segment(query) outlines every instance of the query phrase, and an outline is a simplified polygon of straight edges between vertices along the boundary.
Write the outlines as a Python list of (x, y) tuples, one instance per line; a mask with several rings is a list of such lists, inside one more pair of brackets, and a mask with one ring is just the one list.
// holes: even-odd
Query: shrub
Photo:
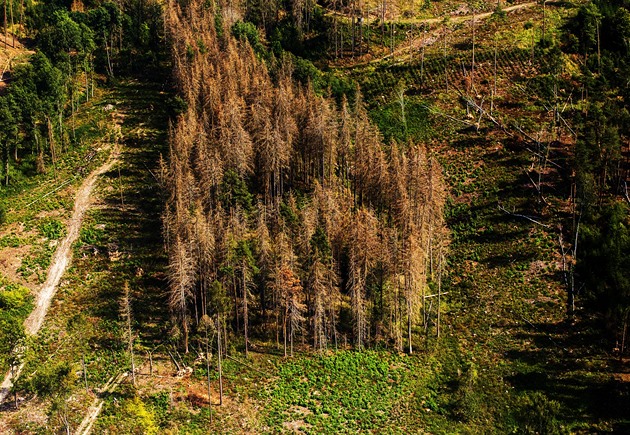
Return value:
[(51, 220), (47, 220), (39, 225), (39, 230), (42, 235), (50, 240), (54, 240), (58, 239), (62, 236), (64, 232), (64, 228), (62, 223), (59, 220), (53, 219)]
[(559, 435), (567, 432), (557, 419), (560, 413), (560, 403), (553, 400), (549, 400), (542, 392), (535, 392), (521, 397), (517, 420), (519, 427), (519, 433), (532, 434), (540, 434)]

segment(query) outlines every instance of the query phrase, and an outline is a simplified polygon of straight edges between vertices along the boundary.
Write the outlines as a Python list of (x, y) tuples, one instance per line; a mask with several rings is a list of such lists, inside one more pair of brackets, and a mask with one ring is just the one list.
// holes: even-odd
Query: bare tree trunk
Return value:
[[(622, 334), (622, 339), (619, 357), (621, 361), (622, 360), (625, 349), (625, 344), (627, 331), (628, 315), (630, 314), (630, 310), (626, 310), (626, 314), (624, 320)], [(16, 409), (17, 407), (17, 401), (16, 403)]]
[(381, 40), (382, 45), (385, 45), (385, 22), (386, 8), (387, 4), (386, 0), (383, 0), (382, 5), (381, 25), (381, 30), (382, 42)]
[(83, 354), (82, 359), (82, 365), (84, 381), (86, 393), (90, 392), (89, 391), (87, 377), (87, 372), (85, 360), (85, 356)]
[(361, 57), (363, 53), (362, 49), (363, 35), (363, 11), (361, 2), (359, 0), (359, 20), (358, 18), (359, 24), (359, 37), (358, 41), (359, 49), (359, 57)]
[(147, 352), (149, 358), (150, 368), (150, 374), (149, 372), (151, 379), (153, 375), (153, 367), (152, 352), (150, 351)]
[(210, 348), (208, 334), (208, 328), (210, 324), (208, 322), (205, 326), (205, 332), (206, 350), (205, 355), (206, 353), (206, 358), (207, 380), (207, 384), (208, 404), (209, 404), (211, 423), (213, 418), (212, 413), (212, 402), (211, 391), (210, 368)]
[(218, 361), (219, 383), (219, 399), (220, 397), (219, 405), (221, 406), (223, 402), (223, 390), (222, 367), (222, 350), (221, 331), (221, 327), (222, 327), (219, 316), (217, 316), (217, 328), (218, 334), (217, 338), (218, 354)]
[(290, 356), (293, 357), (293, 335), (294, 333), (293, 328), (293, 324), (290, 320), (289, 324), (289, 328), (290, 348)]
[(392, 60), (394, 57), (394, 30), (395, 24), (396, 23), (392, 22), (390, 24), (390, 37), (391, 35), (390, 44), (391, 44), (390, 48), (390, 52), (392, 56)]
[(135, 368), (134, 354), (133, 350), (134, 344), (134, 340), (132, 328), (132, 313), (131, 300), (130, 289), (128, 283), (125, 283), (123, 291), (124, 291), (123, 296), (121, 302), (121, 313), (126, 322), (127, 331), (128, 349), (131, 361), (131, 369), (132, 381), (134, 386), (136, 385)]
[(495, 33), (494, 43), (495, 41), (494, 48), (494, 76), (493, 87), (491, 103), (491, 108), (490, 112), (492, 116), (493, 113), (494, 105), (494, 98), (496, 97), (497, 83), (497, 46), (496, 35)]
[(600, 41), (600, 36), (599, 21), (596, 21), (597, 44), (598, 67), (598, 72), (601, 76), (601, 60)]
[(437, 316), (436, 335), (439, 339), (440, 335), (440, 331), (441, 311), (441, 284), (442, 270), (441, 272), (442, 265), (442, 261), (440, 258), (440, 269), (438, 275), (438, 289)]
[(446, 90), (447, 94), (449, 90), (448, 71), (447, 48), (447, 38), (448, 34), (445, 28), (444, 37), (444, 50), (443, 54), (444, 58), (444, 73)]
[(237, 290), (236, 277), (236, 273), (232, 273), (232, 278), (233, 296), (235, 315), (236, 324), (236, 328), (235, 332), (238, 333), (240, 330), (240, 325), (239, 308)]
[[(5, 186), (8, 186), (9, 176), (9, 158), (10, 160), (9, 153), (9, 146), (7, 142), (6, 146), (5, 159)], [(17, 151), (17, 144), (16, 146), (16, 153)]]
[(338, 38), (339, 38), (338, 30), (337, 9), (337, 5), (336, 0), (333, 4), (333, 31), (334, 35), (335, 51), (335, 59), (337, 59), (339, 55), (339, 47), (338, 42), (339, 42)]
[(412, 339), (412, 306), (411, 297), (408, 297), (408, 304), (407, 308), (408, 312), (408, 342), (409, 354), (413, 354)]
[(472, 93), (471, 93), (474, 88), (474, 84), (475, 62), (475, 52), (476, 20), (475, 11), (473, 8), (472, 27), (472, 58), (471, 67), (470, 80), (468, 92), (469, 95), (472, 99)]
[(542, 41), (546, 40), (545, 39), (546, 27), (546, 0), (543, 0), (543, 8), (542, 27)]
[(351, 7), (351, 27), (352, 25), (351, 34), (351, 41), (352, 57), (354, 60), (355, 50), (355, 16), (356, 12), (355, 3), (356, 0), (354, 0)]
[(20, 17), (19, 22), (20, 26), (20, 30), (22, 30), (21, 28), (24, 24), (24, 0), (20, 0)]
[(5, 50), (8, 49), (8, 41), (7, 22), (7, 0), (4, 0), (4, 44)]
[(425, 56), (426, 36), (427, 31), (426, 29), (426, 25), (423, 25), (423, 32), (424, 32), (422, 40), (421, 62), (421, 80), (424, 84), (424, 62)]
[[(11, 0), (10, 8), (10, 12), (11, 28), (15, 27), (14, 26), (13, 6), (13, 0)], [(13, 29), (12, 36), (12, 47), (15, 48), (15, 29)]]
[(284, 349), (284, 356), (286, 359), (287, 355), (287, 318), (286, 311), (283, 316), (283, 329)]
[(243, 298), (243, 319), (244, 327), (245, 349), (245, 356), (248, 357), (248, 300), (247, 293), (248, 295), (247, 283), (245, 273), (245, 269), (243, 266), (242, 270)]

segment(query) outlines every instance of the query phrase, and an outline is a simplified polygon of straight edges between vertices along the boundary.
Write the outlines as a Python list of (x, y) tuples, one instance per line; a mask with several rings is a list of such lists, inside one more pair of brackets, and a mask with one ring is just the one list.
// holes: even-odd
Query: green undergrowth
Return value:
[(362, 352), (340, 351), (328, 356), (308, 356), (279, 365), (278, 375), (279, 379), (270, 386), (270, 391), (266, 392), (270, 400), (269, 409), (265, 422), (272, 428), (280, 428), (289, 424), (293, 421), (301, 420), (309, 433), (353, 433), (397, 426), (392, 416), (400, 413), (411, 393), (410, 389), (417, 377), (422, 376), (424, 371), (418, 371), (413, 359), (382, 352), (368, 351)]
[(44, 173), (36, 173), (34, 156), (26, 155), (17, 166), (11, 166), (11, 174), (8, 185), (0, 190), (0, 207), (5, 211), (5, 223), (22, 222), (27, 226), (40, 225), (37, 218), (40, 213), (46, 213), (61, 209), (68, 211), (72, 208), (72, 199), (66, 195), (67, 187), (78, 186), (83, 177), (107, 158), (108, 152), (103, 152), (104, 144), (113, 138), (111, 113), (104, 109), (105, 103), (98, 93), (96, 97), (80, 106), (73, 120), (67, 121), (66, 129), (68, 142), (64, 146), (64, 152), (59, 154), (55, 162), (46, 161)]
[[(160, 155), (164, 150), (167, 106), (164, 102), (168, 96), (157, 83), (148, 84), (130, 79), (116, 83), (114, 88), (105, 90), (104, 100), (114, 102), (117, 110), (123, 115), (121, 153), (118, 164), (99, 178), (92, 193), (92, 205), (86, 213), (78, 239), (73, 248), (73, 259), (61, 282), (43, 328), (27, 350), (25, 373), (54, 373), (58, 364), (67, 364), (71, 372), (81, 374), (70, 378), (68, 389), (75, 399), (75, 411), (69, 413), (70, 426), (77, 428), (92, 399), (83, 393), (86, 381), (90, 391), (97, 391), (110, 380), (129, 369), (125, 324), (120, 313), (120, 301), (126, 283), (131, 291), (132, 324), (136, 352), (144, 357), (164, 340), (165, 303), (163, 297), (165, 256), (161, 239), (159, 210), (162, 199), (155, 176)], [(41, 236), (53, 240), (65, 234), (56, 219), (46, 218), (37, 227)], [(35, 391), (41, 381), (36, 375), (23, 377), (21, 388), (26, 392)], [(54, 399), (58, 394), (54, 392), (50, 403), (44, 404), (53, 425), (58, 423)], [(142, 416), (142, 408), (132, 402), (127, 406), (116, 411)], [(165, 109), (152, 111), (154, 117), (147, 121), (145, 108), (149, 105)], [(136, 433), (152, 433), (148, 422), (144, 430)]]
[(388, 104), (378, 106), (370, 111), (370, 116), (372, 120), (379, 128), (383, 135), (385, 142), (388, 143), (393, 140), (403, 143), (409, 140), (419, 143), (434, 135), (430, 121), (429, 107), (427, 103), (415, 97), (408, 97), (403, 94), (402, 101), (393, 101)]
[[(486, 366), (474, 353), (460, 349), (454, 339), (446, 340), (415, 355), (404, 355), (383, 351), (341, 351), (322, 356), (305, 356), (279, 363), (276, 376), (259, 395), (266, 405), (262, 418), (269, 433), (290, 432), (297, 429), (305, 433), (564, 433), (558, 419), (558, 403), (550, 400), (543, 394), (515, 394), (511, 386), (503, 378), (507, 366), (498, 360), (495, 366)], [(538, 416), (529, 414), (537, 407), (549, 407)]]
[[(151, 431), (192, 434), (216, 433), (309, 433), (313, 434), (360, 433), (463, 433), (566, 433), (559, 419), (559, 404), (542, 393), (517, 392), (507, 380), (511, 368), (504, 362), (496, 359), (489, 366), (477, 352), (462, 349), (454, 338), (446, 338), (413, 355), (399, 354), (382, 350), (342, 350), (325, 354), (304, 354), (291, 358), (283, 358), (275, 353), (251, 353), (249, 360), (238, 354), (224, 361), (224, 405), (219, 407), (216, 395), (211, 408), (205, 398), (206, 384), (205, 362), (191, 362), (194, 372), (191, 378), (165, 386), (159, 379), (135, 390), (127, 383), (105, 397), (106, 403), (96, 428), (104, 434), (123, 430), (127, 433), (154, 433)], [(211, 379), (214, 395), (218, 386), (215, 368), (212, 366)]]
[(45, 281), (52, 257), (61, 238), (66, 234), (65, 221), (69, 218), (73, 208), (75, 191), (90, 172), (108, 158), (109, 152), (108, 143), (114, 139), (114, 123), (109, 111), (104, 110), (105, 102), (98, 91), (93, 99), (80, 105), (73, 119), (66, 120), (66, 141), (55, 162), (45, 161), (43, 173), (36, 173), (32, 155), (25, 155), (17, 165), (12, 162), (9, 185), (0, 188), (0, 246), (17, 250), (21, 263), (15, 270), (25, 285), (38, 285)]
[(12, 282), (4, 276), (0, 275), (0, 372), (5, 373), (16, 356), (14, 347), (22, 342), (24, 337), (23, 322), (31, 311), (33, 307), (33, 298), (29, 290), (22, 285)]

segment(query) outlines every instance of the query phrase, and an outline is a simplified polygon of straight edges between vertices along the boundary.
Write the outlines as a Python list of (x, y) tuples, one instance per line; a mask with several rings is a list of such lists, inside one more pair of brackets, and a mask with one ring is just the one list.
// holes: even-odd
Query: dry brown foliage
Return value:
[[(206, 314), (211, 284), (218, 281), (232, 302), (227, 312), (207, 314), (232, 316), (237, 329), (246, 328), (255, 312), (261, 335), (283, 332), (285, 342), (299, 332), (312, 339), (313, 347), (323, 350), (337, 341), (340, 327), (350, 329), (358, 348), (381, 339), (402, 350), (405, 332), (410, 351), (414, 325), (431, 326), (424, 296), (429, 282), (441, 278), (442, 258), (448, 239), (443, 218), (445, 189), (440, 166), (420, 144), (383, 144), (381, 133), (370, 121), (359, 94), (353, 105), (345, 100), (340, 104), (316, 95), (309, 86), (297, 86), (291, 76), (293, 67), (288, 59), (279, 60), (272, 74), (247, 43), (225, 36), (217, 37), (212, 3), (199, 0), (167, 3), (165, 19), (172, 46), (175, 82), (188, 107), (170, 131), (171, 156), (162, 176), (170, 194), (164, 216), (165, 232), (171, 260), (171, 305), (186, 333), (192, 312), (197, 317)], [(353, 325), (339, 325), (340, 311), (350, 308)], [(225, 22), (233, 20), (231, 8), (221, 7)]]

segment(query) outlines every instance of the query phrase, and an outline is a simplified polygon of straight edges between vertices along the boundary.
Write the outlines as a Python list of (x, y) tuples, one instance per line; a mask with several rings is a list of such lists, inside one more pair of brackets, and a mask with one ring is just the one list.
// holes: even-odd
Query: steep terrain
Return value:
[[(37, 295), (34, 309), (25, 321), (25, 329), (27, 334), (31, 336), (37, 335), (45, 319), (58, 286), (72, 258), (71, 248), (78, 238), (84, 216), (89, 206), (93, 187), (98, 177), (110, 169), (115, 162), (118, 151), (115, 143), (112, 150), (105, 150), (110, 156), (105, 163), (88, 175), (76, 192), (72, 215), (66, 229), (67, 233), (57, 247), (51, 260), (51, 264), (47, 272), (47, 278)], [(15, 376), (12, 372), (7, 374), (0, 388), (0, 403), (4, 401), (12, 385), (12, 379), (19, 377), (23, 366), (19, 366), (15, 372)]]
[[(567, 290), (574, 264), (570, 218), (574, 205), (569, 169), (577, 137), (569, 117), (586, 103), (575, 89), (556, 90), (564, 99), (553, 107), (542, 89), (556, 77), (571, 78), (577, 69), (577, 57), (567, 57), (560, 71), (550, 64), (557, 52), (533, 42), (543, 35), (543, 6), (527, 3), (470, 22), (466, 11), (449, 21), (424, 17), (400, 18), (400, 27), (429, 23), (426, 35), (399, 40), (390, 59), (386, 45), (373, 50), (380, 56), (320, 60), (341, 67), (323, 74), (298, 63), (292, 77), (312, 84), (294, 89), (288, 80), (289, 63), (269, 75), (260, 72), (274, 61), (254, 27), (231, 28), (241, 41), (218, 42), (214, 35), (185, 34), (175, 52), (179, 98), (175, 98), (165, 67), (140, 79), (124, 79), (112, 85), (94, 105), (117, 112), (122, 130), (118, 156), (95, 183), (92, 208), (87, 212), (76, 242), (71, 267), (65, 272), (41, 331), (27, 351), (17, 409), (6, 403), (1, 414), (0, 432), (33, 433), (65, 430), (98, 433), (624, 433), (630, 430), (630, 369), (578, 292), (572, 304)], [(311, 104), (317, 107), (294, 134), (326, 139), (335, 135), (334, 120), (314, 134), (313, 119), (334, 119), (338, 108), (310, 95), (332, 77), (360, 84), (368, 116), (384, 138), (384, 150), (391, 139), (426, 144), (426, 152), (440, 163), (448, 192), (444, 212), (450, 243), (443, 273), (427, 287), (417, 324), (405, 323), (403, 302), (388, 320), (378, 309), (378, 280), (374, 280), (365, 295), (371, 307), (366, 348), (355, 338), (353, 297), (343, 283), (332, 321), (322, 329), (296, 316), (295, 332), (282, 323), (283, 308), (301, 300), (293, 280), (291, 297), (277, 300), (262, 292), (266, 266), (254, 260), (267, 239), (260, 237), (268, 222), (277, 222), (274, 238), (304, 250), (285, 261), (298, 276), (304, 253), (327, 247), (323, 236), (305, 238), (301, 225), (309, 219), (308, 179), (320, 179), (332, 186), (325, 164), (305, 157), (311, 150), (291, 150), (286, 160), (301, 158), (300, 165), (247, 180), (248, 166), (262, 165), (260, 156), (225, 178), (217, 173), (244, 156), (227, 146), (211, 155), (210, 141), (240, 144), (266, 117), (254, 118), (257, 110), (275, 120), (284, 95), (273, 88), (279, 81), (296, 104), (274, 128), (275, 139)], [(174, 246), (191, 240), (211, 224), (227, 234), (225, 245), (195, 246), (189, 255), (173, 256)], [(564, 20), (577, 12), (573, 4), (546, 4), (544, 31), (557, 36)], [(227, 32), (237, 12), (224, 7), (220, 16), (208, 16), (196, 31)], [(345, 242), (331, 245), (342, 281), (349, 268)], [(350, 225), (332, 219), (326, 230), (342, 239), (363, 221)], [(207, 223), (203, 213), (215, 209), (232, 211)], [(219, 267), (203, 264), (204, 256), (226, 257)], [(253, 210), (272, 203), (263, 225)], [(173, 287), (180, 288), (184, 305), (173, 304)], [(163, 204), (171, 209), (163, 239)], [(299, 186), (292, 200), (277, 192)], [(338, 202), (352, 204), (362, 195), (352, 193)], [(238, 70), (247, 80), (220, 79)], [(381, 187), (375, 182), (365, 189), (366, 199)], [(231, 112), (226, 108), (235, 94), (242, 96)], [(339, 184), (351, 187), (359, 177), (355, 175)], [(251, 315), (249, 338), (242, 315)], [(241, 289), (246, 273), (256, 277)], [(359, 160), (347, 166), (350, 174), (361, 164)], [(368, 165), (365, 181), (376, 172)], [(247, 214), (233, 204), (249, 206)], [(361, 127), (372, 133), (366, 118)]]

